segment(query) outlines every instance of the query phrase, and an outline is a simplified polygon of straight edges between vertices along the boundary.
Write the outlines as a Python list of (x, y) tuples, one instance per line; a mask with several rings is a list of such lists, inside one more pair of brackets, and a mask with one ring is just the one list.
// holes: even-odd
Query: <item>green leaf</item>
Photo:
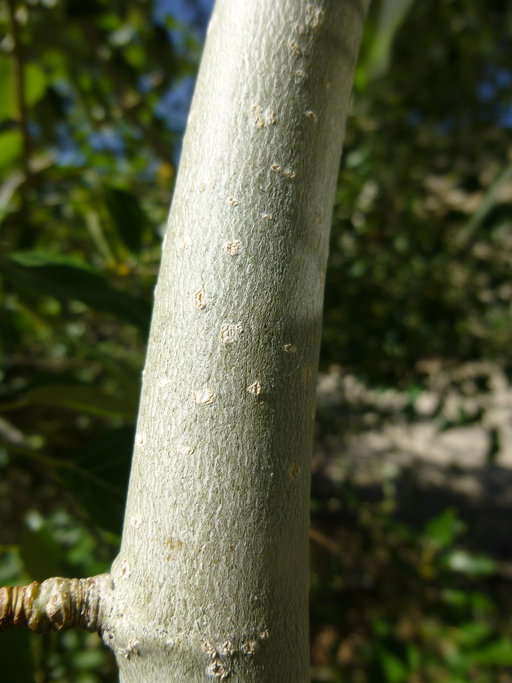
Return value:
[(377, 645), (376, 652), (383, 675), (383, 680), (387, 683), (400, 683), (407, 680), (408, 672), (409, 674), (408, 668), (403, 661), (387, 648), (381, 645)]
[(116, 289), (109, 284), (106, 279), (87, 265), (62, 256), (38, 252), (16, 252), (0, 260), (0, 272), (10, 281), (11, 285), (20, 291), (50, 295), (60, 299), (73, 299), (81, 301), (94, 310), (108, 313), (120, 318), (146, 332), (150, 316), (150, 306), (147, 302)]
[(34, 580), (42, 581), (51, 576), (61, 576), (66, 573), (63, 551), (56, 542), (49, 528), (44, 524), (39, 528), (35, 530), (26, 525), (23, 530), (20, 541), (20, 555), (24, 563), (25, 568), (28, 573)]
[(143, 230), (147, 222), (145, 215), (141, 208), (139, 203), (133, 194), (121, 189), (112, 187), (105, 187), (104, 191), (107, 207), (111, 215), (114, 224), (120, 237), (127, 247), (133, 252), (139, 251), (141, 244)]
[(28, 63), (25, 68), (24, 75), (25, 92), (24, 93), (26, 104), (30, 106), (38, 102), (45, 93), (47, 84), (47, 79), (43, 70), (36, 64), (32, 63)]
[(454, 640), (460, 645), (464, 647), (469, 647), (473, 649), (477, 646), (477, 644), (487, 638), (491, 634), (492, 626), (488, 623), (481, 621), (472, 621), (458, 625), (454, 632)]
[(512, 641), (504, 639), (502, 639), (495, 642), (490, 643), (476, 651), (471, 652), (467, 656), (470, 663), (474, 665), (481, 665), (512, 666)]
[[(4, 119), (13, 119), (18, 118), (19, 113), (16, 98), (16, 91), (11, 58), (0, 57), (0, 121)], [(39, 101), (46, 91), (47, 83), (47, 78), (43, 70), (37, 64), (29, 63), (25, 65), (24, 74), (24, 93), (25, 103), (29, 106), (33, 105)]]
[(444, 604), (457, 608), (469, 608), (488, 613), (493, 611), (495, 609), (493, 603), (484, 595), (480, 593), (447, 588), (441, 591), (441, 599)]
[(0, 133), (0, 167), (4, 167), (10, 164), (21, 155), (22, 147), (22, 138), (21, 133), (17, 130), (12, 130)]
[(443, 564), (453, 571), (472, 576), (491, 575), (496, 572), (496, 564), (491, 558), (484, 555), (470, 553), (464, 550), (454, 550), (446, 555), (443, 559)]
[(446, 511), (432, 519), (428, 522), (425, 528), (425, 536), (428, 543), (438, 549), (446, 548), (452, 544), (457, 536), (464, 530), (464, 524), (458, 519), (456, 511), (452, 509), (447, 509)]
[(357, 70), (356, 79), (366, 85), (367, 82), (384, 75), (388, 69), (390, 64), (395, 36), (406, 18), (409, 11), (413, 5), (413, 0), (381, 0), (376, 24), (373, 32), (370, 49), (366, 59), (362, 58)]
[(79, 384), (70, 384), (57, 383), (37, 386), (28, 390), (23, 397), (23, 404), (33, 404), (59, 407), (78, 412), (102, 416), (118, 416), (133, 419), (136, 413), (136, 404), (107, 395), (95, 386)]
[(15, 93), (12, 74), (12, 63), (10, 57), (0, 56), (0, 122), (4, 119), (13, 119), (16, 115), (16, 108)]
[(59, 254), (55, 254), (37, 251), (23, 251), (18, 252), (14, 252), (10, 254), (10, 259), (21, 265), (29, 267), (33, 267), (51, 265), (59, 265), (68, 266), (72, 268), (77, 268), (87, 272), (95, 274), (96, 272), (92, 267), (85, 263)]

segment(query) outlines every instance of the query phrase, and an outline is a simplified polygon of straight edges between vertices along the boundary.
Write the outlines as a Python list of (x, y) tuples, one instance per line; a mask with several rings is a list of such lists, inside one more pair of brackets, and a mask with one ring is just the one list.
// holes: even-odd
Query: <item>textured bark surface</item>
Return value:
[(309, 680), (308, 614), (308, 510), (311, 449), (324, 282), (332, 204), (355, 62), (365, 13), (365, 0), (216, 0), (185, 139), (159, 275), (145, 371), (121, 552), (114, 564), (112, 609), (104, 627), (103, 639), (116, 653), (122, 681), (200, 681), (209, 680), (300, 682)]

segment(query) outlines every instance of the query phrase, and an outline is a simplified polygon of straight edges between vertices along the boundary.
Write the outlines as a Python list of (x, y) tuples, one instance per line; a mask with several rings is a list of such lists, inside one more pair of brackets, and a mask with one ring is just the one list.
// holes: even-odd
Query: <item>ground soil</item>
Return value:
[(353, 375), (344, 373), (342, 368), (335, 366), (319, 377), (318, 404), (318, 424), (313, 473), (313, 485), (328, 481), (338, 484), (351, 483), (364, 499), (377, 500), (391, 492), (396, 495), (398, 516), (408, 523), (420, 524), (449, 507), (455, 507), (468, 526), (468, 541), (479, 549), (510, 559), (512, 555), (512, 535), (510, 517), (512, 510), (512, 386), (505, 372), (496, 365), (481, 362), (448, 368), (435, 360), (422, 365), (423, 384), (405, 391), (369, 388)]

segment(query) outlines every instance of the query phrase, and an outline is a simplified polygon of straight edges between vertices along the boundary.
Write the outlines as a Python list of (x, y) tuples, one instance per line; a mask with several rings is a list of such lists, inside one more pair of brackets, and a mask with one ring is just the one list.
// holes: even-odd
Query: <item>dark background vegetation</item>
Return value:
[[(118, 548), (145, 344), (161, 244), (190, 99), (211, 5), (210, 0), (4, 0), (0, 7), (0, 584), (25, 583), (54, 575), (87, 576), (107, 570)], [(424, 363), (434, 360), (446, 368), (484, 359), (511, 376), (512, 306), (512, 5), (505, 0), (374, 0), (361, 51), (336, 200), (327, 284), (322, 369), (336, 364), (379, 392), (393, 386), (416, 397), (425, 389)], [(315, 682), (512, 682), (511, 573), (506, 571), (510, 547), (482, 552), (471, 542), (471, 526), (450, 501), (429, 520), (399, 518), (394, 492), (383, 487), (369, 498), (347, 479), (341, 484), (315, 472), (312, 505), (312, 663)], [(79, 683), (117, 680), (112, 657), (95, 635), (72, 632), (37, 637), (13, 630), (0, 637), (1, 676), (4, 681)], [(350, 428), (340, 405), (329, 411), (319, 410), (318, 431)]]

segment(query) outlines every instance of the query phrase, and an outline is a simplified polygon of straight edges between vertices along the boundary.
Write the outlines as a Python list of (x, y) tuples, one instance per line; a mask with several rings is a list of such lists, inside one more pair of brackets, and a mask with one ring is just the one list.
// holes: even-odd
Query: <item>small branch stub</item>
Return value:
[(41, 583), (35, 581), (26, 586), (9, 586), (0, 588), (0, 633), (14, 626), (25, 627), (35, 632), (41, 633), (53, 630), (58, 631), (78, 627), (91, 632), (98, 631), (100, 627), (100, 611), (102, 595), (107, 588), (111, 589), (111, 579), (109, 574), (104, 574), (83, 579), (74, 579), (55, 577), (46, 580)]

